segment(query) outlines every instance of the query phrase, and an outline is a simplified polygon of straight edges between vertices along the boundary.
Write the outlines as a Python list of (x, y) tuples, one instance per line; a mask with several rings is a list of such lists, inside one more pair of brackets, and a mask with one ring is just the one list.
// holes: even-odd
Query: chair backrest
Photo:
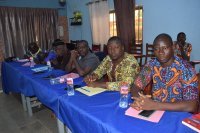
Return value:
[(154, 56), (153, 44), (146, 43), (146, 55), (151, 55), (149, 56), (153, 55)]
[(133, 46), (131, 52), (133, 54), (141, 54), (142, 56), (143, 52), (143, 44), (137, 44)]
[(102, 52), (95, 52), (95, 54), (99, 59), (100, 61), (104, 61), (102, 60), (106, 57), (106, 53)]
[(95, 52), (100, 52), (101, 48), (101, 47), (100, 43), (99, 45), (96, 44), (92, 44), (92, 51)]
[(103, 52), (107, 55), (108, 54), (107, 45), (105, 43), (103, 47)]
[(153, 44), (146, 43), (146, 55), (145, 62), (146, 64), (148, 60), (155, 57), (154, 53)]
[(138, 64), (142, 67), (144, 63), (144, 58), (145, 60), (144, 56), (145, 57), (143, 54), (143, 44), (141, 43), (139, 44), (132, 45), (130, 53), (134, 55), (134, 56), (138, 62)]

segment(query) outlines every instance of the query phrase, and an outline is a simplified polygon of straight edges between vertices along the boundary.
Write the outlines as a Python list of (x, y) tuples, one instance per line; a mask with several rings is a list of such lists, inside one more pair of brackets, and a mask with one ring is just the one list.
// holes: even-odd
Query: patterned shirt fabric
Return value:
[(174, 42), (174, 46), (173, 44), (174, 49), (174, 53), (175, 55), (180, 57), (185, 60), (188, 60), (189, 62), (189, 58), (192, 50), (192, 45), (189, 43), (185, 42), (184, 46), (183, 47), (183, 51), (185, 52), (181, 53), (180, 46), (178, 45), (181, 45), (177, 42)]
[(99, 59), (98, 58), (94, 53), (88, 52), (88, 53), (85, 57), (78, 59), (78, 63), (81, 68), (86, 68), (87, 67), (91, 68), (91, 72), (90, 70), (89, 74), (95, 70), (98, 66), (100, 63)]
[(145, 65), (140, 73), (136, 78), (134, 82), (135, 85), (143, 89), (153, 78), (152, 94), (153, 98), (155, 101), (166, 102), (172, 102), (186, 100), (193, 100), (197, 99), (197, 101), (199, 96), (198, 89), (198, 82), (195, 70), (192, 66), (185, 61), (180, 58), (176, 56), (175, 55), (175, 59), (171, 66), (163, 68), (160, 64), (158, 60), (156, 59), (151, 60)]
[(34, 54), (33, 55), (31, 51), (27, 51), (26, 54), (26, 56), (30, 58), (30, 57), (37, 58), (38, 54), (43, 51), (39, 48), (37, 52)]
[(134, 80), (136, 75), (139, 71), (139, 66), (136, 59), (135, 60), (134, 56), (126, 53), (124, 54), (124, 58), (116, 67), (114, 73), (114, 78), (116, 79), (113, 79), (112, 74), (112, 65), (113, 67), (112, 61), (109, 56), (106, 56), (102, 62), (94, 72), (94, 73), (98, 75), (98, 79), (102, 78), (105, 74), (107, 74), (109, 82), (106, 83), (107, 85), (108, 90), (114, 90), (119, 91), (119, 89), (120, 85), (124, 82), (128, 83), (130, 85), (132, 84)]
[(45, 58), (47, 57), (47, 53), (44, 52), (39, 48), (37, 52), (34, 54), (32, 54), (29, 50), (26, 54), (26, 55), (28, 58), (33, 57), (35, 63), (38, 64), (45, 64)]

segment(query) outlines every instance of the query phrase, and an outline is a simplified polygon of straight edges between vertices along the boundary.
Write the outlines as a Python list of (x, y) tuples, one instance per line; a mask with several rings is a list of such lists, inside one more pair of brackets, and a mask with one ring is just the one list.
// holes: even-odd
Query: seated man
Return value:
[(64, 42), (63, 41), (59, 39), (55, 39), (53, 43), (52, 42), (52, 47), (49, 51), (48, 55), (45, 59), (46, 63), (48, 61), (50, 61), (54, 59), (56, 59), (56, 51), (55, 50), (56, 46), (61, 45), (59, 44), (63, 45)]
[(58, 43), (54, 43), (53, 46), (54, 49), (56, 53), (56, 58), (52, 60), (51, 61), (52, 67), (56, 68), (57, 69), (67, 70), (66, 69), (66, 67), (70, 59), (71, 55), (70, 50), (69, 52), (64, 42), (62, 41)]
[[(139, 66), (136, 60), (133, 55), (128, 54), (124, 52), (124, 45), (122, 41), (119, 37), (114, 36), (109, 39), (107, 44), (108, 56), (106, 56), (102, 62), (94, 72), (90, 75), (89, 75), (85, 78), (85, 82), (86, 82), (88, 86), (95, 87), (100, 87), (105, 88), (109, 90), (114, 90), (118, 91), (120, 87), (121, 83), (127, 82), (130, 86), (134, 80), (135, 76), (137, 73), (139, 69)], [(102, 78), (102, 77), (107, 74), (109, 82), (96, 81), (98, 80)]]
[(25, 58), (28, 58), (33, 57), (35, 63), (38, 64), (45, 64), (45, 59), (47, 55), (46, 53), (42, 52), (42, 51), (39, 46), (38, 46), (36, 42), (31, 42), (33, 43), (29, 43), (28, 47), (28, 51), (26, 55), (25, 54)]
[(99, 64), (100, 63), (98, 58), (95, 54), (91, 53), (89, 49), (88, 42), (84, 40), (82, 40), (77, 43), (77, 51), (74, 51), (76, 50), (71, 51), (71, 57), (69, 63), (67, 65), (67, 70), (68, 72), (73, 71), (77, 72), (80, 76), (84, 76), (91, 73), (92, 71), (96, 69)]
[(192, 46), (191, 44), (186, 42), (186, 36), (184, 32), (180, 32), (177, 36), (177, 41), (174, 42), (174, 47), (173, 45), (174, 49), (174, 54), (180, 57), (185, 60), (189, 61), (190, 59), (190, 55), (192, 50)]
[[(167, 34), (159, 34), (155, 39), (153, 43), (154, 47), (154, 53), (156, 58), (151, 60), (146, 64), (138, 75), (135, 79), (132, 89), (131, 89), (134, 101), (131, 105), (134, 108), (138, 110), (165, 110), (178, 111), (195, 112), (198, 106), (198, 101), (199, 97), (198, 93), (196, 72), (189, 63), (174, 55), (173, 48), (173, 43), (171, 37)], [(153, 79), (153, 84), (151, 96), (142, 94), (140, 91), (144, 89), (144, 87)]]

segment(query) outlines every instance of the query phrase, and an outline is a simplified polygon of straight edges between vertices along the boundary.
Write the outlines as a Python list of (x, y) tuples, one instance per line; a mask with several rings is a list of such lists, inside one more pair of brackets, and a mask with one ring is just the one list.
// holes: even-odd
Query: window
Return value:
[(110, 11), (109, 16), (109, 24), (110, 30), (109, 28), (110, 32), (110, 37), (113, 36), (117, 36), (116, 22), (115, 12), (114, 11)]
[(142, 44), (143, 38), (143, 7), (141, 6), (137, 6), (135, 9), (135, 34), (136, 44)]
[[(136, 44), (142, 44), (143, 38), (143, 7), (141, 6), (136, 6), (135, 9), (135, 34)], [(109, 18), (110, 16), (109, 24), (110, 30), (109, 28), (110, 32), (110, 36), (115, 36), (117, 35), (116, 22), (115, 12), (114, 11), (110, 11), (110, 15)]]

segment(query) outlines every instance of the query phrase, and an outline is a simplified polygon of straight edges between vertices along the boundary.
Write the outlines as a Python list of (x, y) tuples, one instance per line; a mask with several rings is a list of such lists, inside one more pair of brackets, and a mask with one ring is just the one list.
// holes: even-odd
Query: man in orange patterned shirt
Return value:
[[(134, 101), (131, 105), (134, 108), (138, 110), (167, 110), (180, 111), (195, 112), (198, 106), (198, 98), (199, 100), (197, 77), (194, 68), (184, 60), (174, 55), (173, 47), (173, 43), (171, 37), (167, 34), (160, 34), (155, 38), (154, 43), (154, 53), (156, 58), (151, 60), (144, 66), (142, 70), (135, 79), (134, 84), (132, 88), (132, 93)], [(152, 93), (151, 97), (140, 93), (139, 90), (142, 90), (152, 79), (153, 81)]]

